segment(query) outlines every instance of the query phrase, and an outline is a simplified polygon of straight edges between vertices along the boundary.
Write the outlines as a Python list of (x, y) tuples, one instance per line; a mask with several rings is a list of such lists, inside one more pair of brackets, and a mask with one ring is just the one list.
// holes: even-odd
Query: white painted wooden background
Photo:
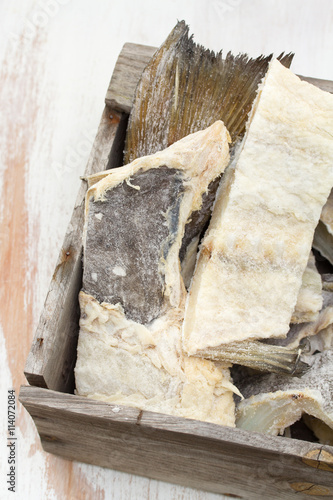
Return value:
[(7, 390), (13, 387), (18, 391), (20, 384), (25, 383), (23, 368), (74, 202), (103, 107), (104, 97), (117, 56), (125, 41), (160, 46), (178, 19), (185, 19), (194, 34), (194, 40), (214, 50), (245, 51), (254, 56), (286, 50), (296, 52), (292, 69), (299, 74), (333, 80), (333, 4), (331, 0), (29, 0), (0, 0), (0, 236), (1, 242), (0, 265), (0, 437), (0, 497), (33, 500), (91, 499), (122, 500), (217, 500), (225, 497), (77, 463), (71, 463), (47, 454), (42, 451), (32, 420), (19, 404), (17, 413), (18, 461), (17, 493), (8, 492), (5, 476), (8, 471), (6, 441)]

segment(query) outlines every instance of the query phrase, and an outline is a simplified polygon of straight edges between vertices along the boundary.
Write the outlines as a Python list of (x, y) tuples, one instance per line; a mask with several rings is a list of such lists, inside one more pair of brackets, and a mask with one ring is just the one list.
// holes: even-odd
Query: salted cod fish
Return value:
[(279, 338), (263, 339), (263, 341), (247, 341), (233, 342), (223, 345), (223, 351), (219, 348), (210, 348), (208, 352), (202, 349), (201, 354), (206, 355), (212, 360), (219, 361), (227, 361), (233, 363), (239, 363), (250, 368), (279, 373), (300, 374), (309, 367), (304, 361), (304, 356), (308, 350), (308, 344), (300, 342), (306, 337), (313, 336), (324, 330), (330, 328), (333, 321), (333, 310), (332, 306), (333, 294), (322, 290), (322, 279), (316, 268), (314, 257), (311, 251), (307, 266), (303, 274), (301, 287), (298, 294), (296, 306), (291, 318), (290, 330), (285, 338)]
[(239, 152), (225, 173), (215, 203), (211, 222), (202, 244), (187, 302), (183, 332), (183, 346), (187, 354), (209, 356), (210, 349), (222, 352), (227, 343), (286, 336), (310, 252), (314, 231), (319, 219), (321, 210), (327, 199), (333, 183), (333, 96), (301, 80), (277, 61), (273, 60), (260, 88), (249, 119), (248, 128)]
[(331, 429), (333, 429), (333, 350), (326, 350), (312, 356), (313, 360), (311, 369), (300, 377), (290, 377), (286, 375), (266, 374), (245, 378), (237, 385), (244, 397), (238, 404), (236, 414), (236, 425), (241, 428), (273, 435), (283, 434), (284, 430), (300, 419), (303, 414), (311, 415), (322, 422)]
[(85, 230), (83, 288), (79, 297), (81, 311), (80, 326), (75, 374), (77, 394), (114, 403), (234, 426), (234, 406), (228, 366), (215, 366), (211, 361), (185, 357), (181, 345), (181, 325), (183, 320), (186, 292), (180, 273), (179, 252), (186, 222), (193, 211), (200, 208), (202, 197), (211, 181), (222, 173), (229, 161), (229, 135), (222, 122), (218, 121), (206, 130), (192, 134), (159, 153), (138, 159), (128, 165), (116, 169), (89, 188), (86, 200), (86, 226)]
[[(287, 347), (291, 349), (295, 348), (300, 345), (303, 339), (312, 339), (312, 337), (317, 337), (320, 332), (326, 332), (324, 336), (329, 333), (333, 326), (333, 291), (322, 290), (323, 304), (318, 316), (313, 321), (297, 324), (292, 324), (285, 338), (280, 338), (276, 339), (272, 338), (267, 340), (267, 344), (276, 346)], [(314, 343), (315, 339), (311, 341)]]
[[(250, 58), (245, 54), (232, 55), (229, 51), (223, 59), (222, 52), (215, 53), (194, 42), (189, 35), (189, 28), (184, 21), (179, 21), (162, 45), (153, 56), (144, 71), (137, 86), (127, 128), (124, 161), (128, 163), (139, 157), (152, 154), (165, 148), (189, 134), (206, 128), (217, 120), (222, 120), (227, 128), (233, 144), (243, 137), (248, 116), (260, 82), (267, 70), (272, 56), (260, 56), (254, 59)], [(219, 181), (217, 178), (205, 193), (200, 210), (192, 213), (186, 225), (180, 255), (184, 282), (187, 288), (191, 280), (196, 259), (197, 249), (201, 234), (205, 229), (211, 215), (211, 211)], [(282, 54), (278, 58), (289, 68), (294, 54)]]
[[(193, 41), (193, 36), (189, 36), (189, 28), (184, 21), (179, 21), (161, 46), (155, 53), (144, 70), (137, 86), (127, 128), (124, 162), (128, 163), (139, 157), (152, 154), (165, 148), (189, 134), (206, 128), (218, 120), (222, 120), (228, 130), (233, 144), (244, 136), (246, 123), (260, 83), (267, 71), (272, 55), (258, 57), (253, 59), (246, 54), (234, 55), (229, 51), (224, 58), (221, 51), (216, 53)], [(289, 67), (293, 58), (293, 53), (286, 54), (282, 53), (278, 58), (284, 66)]]

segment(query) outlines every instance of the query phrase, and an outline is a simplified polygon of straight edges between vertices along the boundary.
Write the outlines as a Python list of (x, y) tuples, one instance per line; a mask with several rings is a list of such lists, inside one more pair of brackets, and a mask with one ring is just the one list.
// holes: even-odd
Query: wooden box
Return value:
[[(25, 373), (30, 385), (21, 387), (20, 400), (32, 417), (38, 430), (44, 450), (71, 460), (75, 460), (193, 487), (248, 500), (261, 498), (280, 499), (307, 498), (308, 496), (333, 498), (333, 447), (282, 437), (271, 437), (252, 432), (104, 403), (74, 395), (74, 378), (73, 369), (75, 365), (79, 315), (78, 294), (81, 287), (82, 271), (82, 234), (84, 218), (84, 202), (86, 184), (83, 180), (60, 254), (26, 366)], [(125, 44), (119, 56), (106, 97), (106, 104), (86, 170), (86, 175), (121, 165), (126, 126), (135, 88), (142, 71), (155, 49), (143, 45)], [(333, 93), (333, 82), (309, 79), (313, 83)]]

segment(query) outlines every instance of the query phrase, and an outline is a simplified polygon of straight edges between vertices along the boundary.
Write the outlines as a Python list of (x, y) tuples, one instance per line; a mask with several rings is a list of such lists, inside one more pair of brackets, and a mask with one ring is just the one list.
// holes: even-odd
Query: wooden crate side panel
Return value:
[[(30, 384), (51, 389), (67, 392), (72, 392), (74, 388), (74, 379), (73, 370), (76, 358), (79, 313), (78, 300), (78, 293), (81, 287), (82, 269), (82, 235), (84, 220), (84, 205), (86, 189), (86, 182), (82, 181), (70, 223), (61, 250), (45, 303), (25, 367), (25, 375)], [(118, 128), (123, 115), (110, 110), (106, 105), (104, 110), (88, 163), (85, 174), (91, 174), (105, 169), (108, 165), (111, 148), (118, 139)]]
[[(326, 496), (333, 494), (333, 448), (282, 438), (271, 437), (216, 425), (117, 406), (38, 388), (21, 387), (20, 400), (33, 417), (45, 450), (72, 460), (78, 460), (101, 466), (223, 494), (230, 494), (250, 500), (260, 498), (280, 499), (307, 498), (312, 488), (312, 497), (316, 493)], [(307, 490), (306, 496), (302, 492), (302, 488)], [(323, 455), (324, 461), (316, 460)]]
[(106, 104), (115, 109), (129, 114), (131, 110), (135, 92), (140, 76), (157, 48), (149, 46), (130, 43), (125, 43), (118, 57), (105, 98)]

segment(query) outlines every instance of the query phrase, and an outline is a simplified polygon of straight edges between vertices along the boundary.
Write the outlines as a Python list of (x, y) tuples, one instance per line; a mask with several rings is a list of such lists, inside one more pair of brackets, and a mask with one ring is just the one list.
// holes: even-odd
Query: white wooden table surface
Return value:
[(194, 40), (214, 50), (246, 51), (253, 56), (271, 52), (292, 51), (296, 53), (292, 68), (296, 73), (333, 80), (333, 2), (329, 0), (121, 0), (0, 0), (0, 7), (0, 236), (1, 242), (0, 265), (0, 401), (1, 471), (0, 498), (38, 499), (181, 500), (209, 500), (225, 498), (220, 496), (78, 463), (71, 463), (43, 452), (33, 423), (26, 411), (18, 404), (16, 413), (17, 459), (16, 493), (7, 491), (7, 393), (13, 386), (18, 394), (20, 384), (26, 383), (23, 372), (25, 361), (79, 186), (79, 177), (83, 172), (103, 107), (104, 97), (115, 62), (123, 43), (130, 42), (159, 46), (179, 19), (185, 19), (195, 36)]

